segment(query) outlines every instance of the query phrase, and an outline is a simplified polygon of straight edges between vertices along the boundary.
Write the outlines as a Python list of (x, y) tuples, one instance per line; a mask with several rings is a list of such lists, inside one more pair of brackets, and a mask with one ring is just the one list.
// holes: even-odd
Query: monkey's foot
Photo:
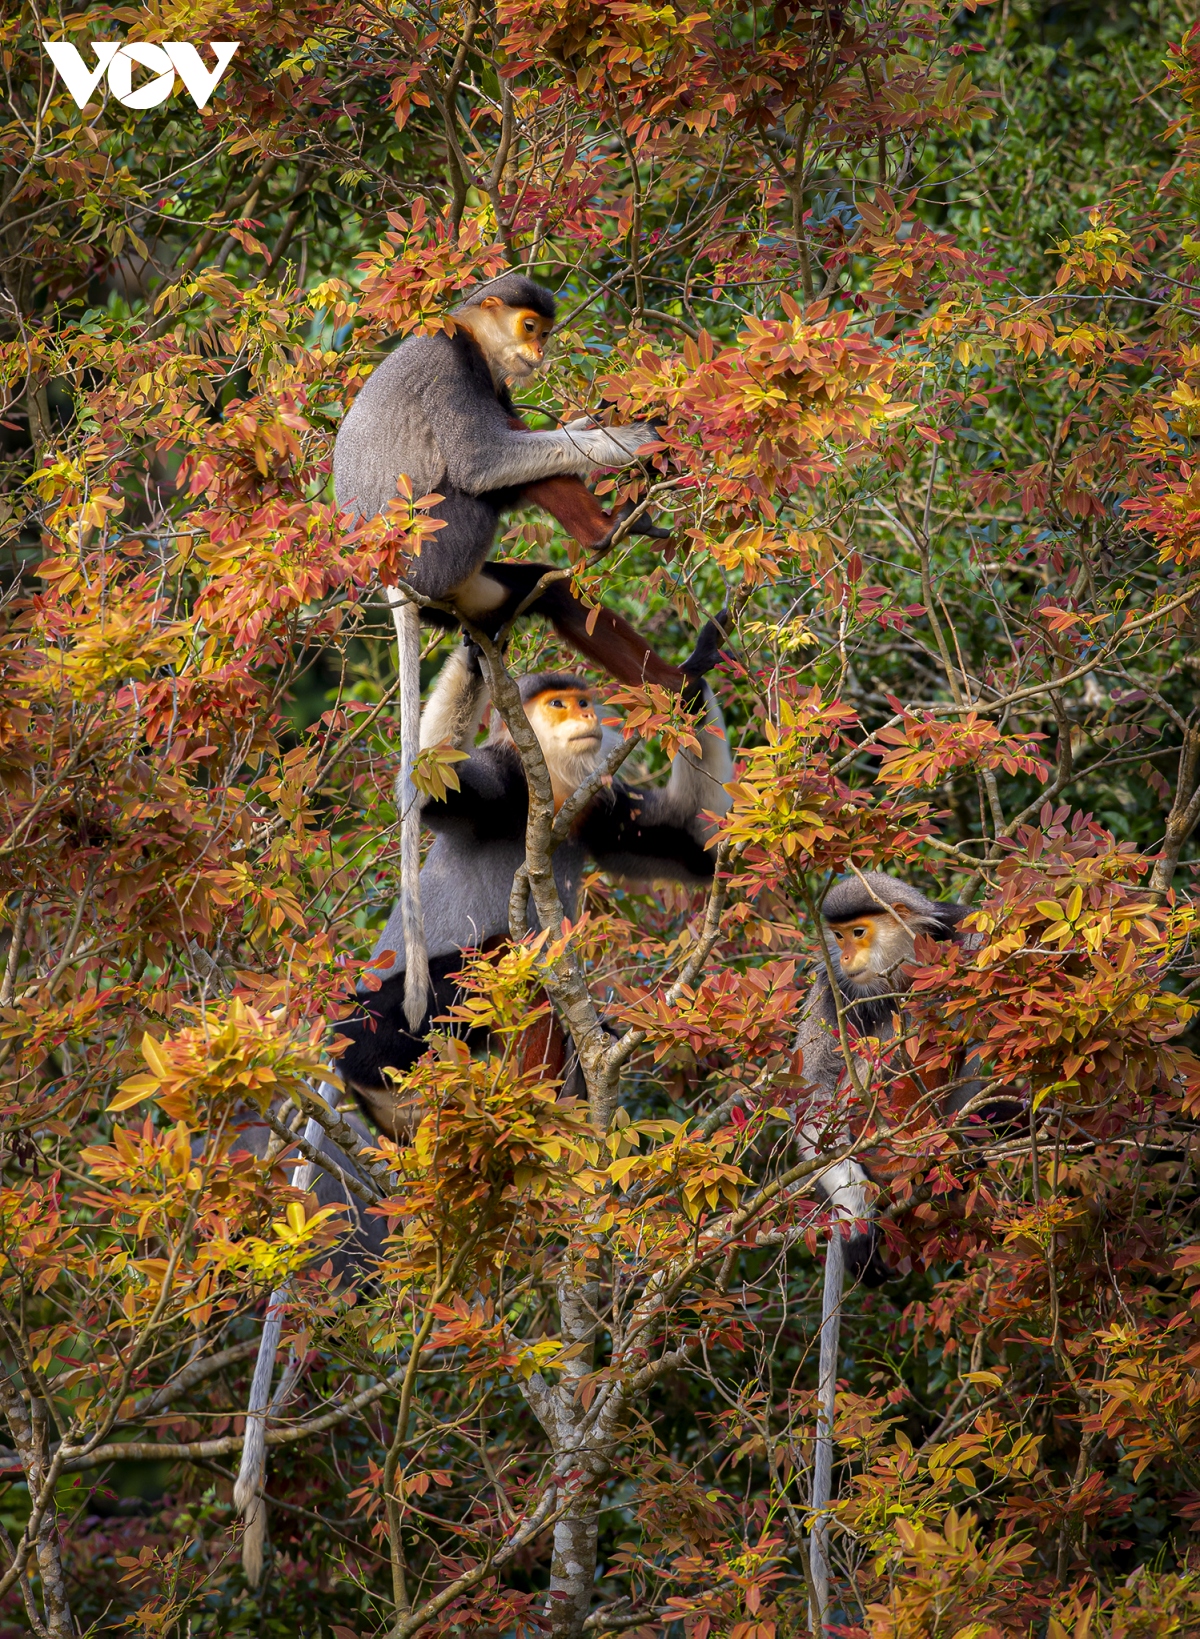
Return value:
[(726, 607), (715, 617), (708, 620), (698, 635), (694, 650), (681, 668), (694, 691), (700, 680), (717, 665), (721, 657), (721, 643), (725, 640), (728, 611)]
[[(667, 527), (654, 523), (648, 513), (644, 513), (625, 530), (625, 535), (667, 541), (672, 538), (672, 530)], [(593, 548), (594, 552), (601, 553), (610, 549), (623, 525), (635, 509), (635, 503), (627, 502), (612, 515), (613, 522), (608, 532)]]
[(883, 1260), (880, 1250), (880, 1237), (875, 1226), (871, 1225), (864, 1231), (850, 1235), (845, 1244), (845, 1265), (847, 1273), (852, 1280), (870, 1288), (878, 1287), (893, 1278), (893, 1272)]

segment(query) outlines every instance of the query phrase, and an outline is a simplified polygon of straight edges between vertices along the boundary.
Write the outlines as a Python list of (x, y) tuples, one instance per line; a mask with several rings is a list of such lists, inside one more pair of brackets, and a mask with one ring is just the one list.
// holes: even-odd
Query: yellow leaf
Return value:
[(161, 1054), (160, 1045), (147, 1031), (143, 1036), (142, 1047), (143, 1056), (160, 1079), (166, 1077), (169, 1073), (169, 1066)]
[(116, 1098), (107, 1107), (108, 1112), (119, 1112), (129, 1108), (152, 1096), (158, 1091), (159, 1081), (157, 1077), (146, 1075), (140, 1075), (123, 1082)]

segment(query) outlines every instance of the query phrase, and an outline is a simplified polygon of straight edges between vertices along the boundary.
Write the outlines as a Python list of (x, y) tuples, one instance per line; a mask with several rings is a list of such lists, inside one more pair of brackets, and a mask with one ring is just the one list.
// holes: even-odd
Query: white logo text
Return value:
[[(160, 105), (173, 93), (177, 73), (199, 110), (203, 111), (237, 50), (241, 42), (211, 42), (216, 61), (214, 70), (206, 67), (195, 44), (179, 42), (165, 43), (95, 41), (91, 43), (98, 59), (96, 68), (88, 67), (76, 46), (65, 42), (44, 42), (45, 50), (77, 106), (83, 109), (107, 72), (109, 92), (124, 107), (142, 110)], [(155, 77), (135, 90), (131, 87), (135, 63), (154, 72)]]

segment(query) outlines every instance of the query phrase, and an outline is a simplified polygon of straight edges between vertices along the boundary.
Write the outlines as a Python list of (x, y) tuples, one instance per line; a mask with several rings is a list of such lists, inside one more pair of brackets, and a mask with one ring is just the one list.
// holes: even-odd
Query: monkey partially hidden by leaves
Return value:
[[(905, 970), (915, 962), (917, 936), (924, 934), (938, 940), (968, 941), (958, 925), (971, 909), (967, 904), (932, 900), (911, 885), (883, 872), (869, 871), (841, 879), (826, 894), (821, 913), (829, 963), (818, 962), (795, 1043), (802, 1059), (800, 1074), (818, 1093), (796, 1135), (799, 1152), (812, 1161), (845, 1148), (850, 1138), (848, 1123), (834, 1111), (835, 1096), (847, 1068), (838, 1027), (839, 1001), (853, 1052), (853, 1037), (870, 1036), (887, 1043), (902, 1028), (904, 996), (911, 982)], [(828, 1523), (826, 1512), (831, 1495), (840, 1324), (844, 1271), (868, 1285), (881, 1284), (890, 1274), (879, 1255), (866, 1172), (851, 1156), (824, 1170), (818, 1185), (835, 1219), (825, 1255), (819, 1349), (818, 1409), (810, 1499), (813, 1521), (808, 1549), (817, 1611), (825, 1610), (829, 1575)], [(963, 1108), (974, 1089), (962, 1087), (951, 1103)], [(842, 1241), (838, 1222), (853, 1225), (849, 1238)]]
[[(971, 907), (953, 901), (933, 901), (915, 887), (883, 872), (869, 871), (835, 882), (822, 903), (823, 930), (849, 1033), (888, 1041), (894, 1037), (908, 982), (904, 969), (915, 962), (915, 938), (922, 933), (938, 940), (962, 939), (957, 927)], [(846, 1071), (838, 1032), (837, 1007), (823, 961), (817, 966), (794, 1046), (803, 1053), (802, 1077), (823, 1095), (816, 1100), (797, 1136), (801, 1153), (811, 1159), (845, 1146), (850, 1135), (846, 1126), (831, 1120), (833, 1097)], [(837, 1218), (857, 1225), (845, 1247), (846, 1268), (872, 1285), (888, 1275), (878, 1255), (865, 1173), (856, 1160), (846, 1158), (826, 1171), (819, 1186)]]
[[(336, 1027), (348, 1040), (337, 1071), (381, 1129), (398, 1136), (409, 1119), (398, 1107), (387, 1071), (409, 1069), (425, 1051), (432, 1018), (443, 1013), (460, 995), (455, 978), (466, 951), (493, 948), (509, 937), (509, 901), (515, 874), (524, 862), (529, 790), (519, 752), (502, 723), (478, 749), (474, 743), (487, 702), (487, 687), (470, 645), (464, 645), (447, 660), (421, 719), (422, 747), (447, 744), (470, 754), (455, 766), (460, 788), (424, 801), (422, 818), (436, 834), (420, 876), (429, 948), (430, 996), (419, 1024), (412, 1028), (404, 1013), (403, 913), (399, 903), (375, 946), (374, 980), (360, 983), (356, 1011)], [(714, 867), (711, 815), (726, 812), (732, 767), (720, 707), (702, 675), (718, 657), (717, 630), (710, 624), (701, 637), (688, 691), (705, 718), (697, 733), (701, 754), (679, 750), (665, 786), (636, 790), (617, 778), (596, 794), (554, 856), (555, 879), (568, 918), (576, 916), (580, 878), (591, 863), (626, 882), (710, 882)], [(595, 689), (571, 674), (540, 673), (520, 679), (521, 699), (546, 760), (558, 809), (607, 755), (616, 735), (601, 726)], [(530, 929), (538, 925), (530, 905)]]

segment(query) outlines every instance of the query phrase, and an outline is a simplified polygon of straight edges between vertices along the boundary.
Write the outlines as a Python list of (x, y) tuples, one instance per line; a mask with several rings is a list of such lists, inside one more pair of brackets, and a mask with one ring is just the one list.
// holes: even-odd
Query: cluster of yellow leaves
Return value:
[[(149, 1115), (140, 1131), (114, 1126), (111, 1145), (85, 1147), (80, 1156), (95, 1178), (125, 1184), (120, 1205), (127, 1220), (132, 1220), (134, 1237), (140, 1240), (152, 1232), (167, 1239), (191, 1213), (202, 1185), (202, 1174), (192, 1155), (192, 1131), (183, 1119), (172, 1128), (156, 1130)], [(115, 1272), (119, 1273), (127, 1261), (127, 1253), (114, 1252)], [(93, 1196), (94, 1205), (110, 1206), (109, 1199)]]
[(1027, 1631), (1026, 1626), (1018, 1629), (1001, 1615), (1015, 1594), (1022, 1590), (1022, 1568), (1035, 1552), (1031, 1545), (1003, 1537), (981, 1545), (977, 1517), (949, 1510), (940, 1531), (902, 1520), (897, 1523), (898, 1547), (891, 1557), (891, 1586), (887, 1599), (867, 1606), (867, 1630), (871, 1639), (994, 1639)]
[(1200, 1351), (1195, 1348), (1180, 1353), (1178, 1342), (1120, 1321), (1097, 1336), (1106, 1368), (1091, 1385), (1101, 1408), (1083, 1424), (1118, 1442), (1132, 1463), (1135, 1480), (1156, 1461), (1192, 1463), (1200, 1436)]
[(1069, 284), (1084, 287), (1097, 287), (1103, 291), (1126, 284), (1135, 277), (1137, 257), (1128, 234), (1113, 220), (1113, 206), (1094, 206), (1087, 212), (1091, 226), (1081, 233), (1060, 241), (1055, 250), (1065, 259), (1056, 276), (1056, 283), (1060, 289)]
[(734, 800), (723, 834), (737, 846), (752, 845), (782, 854), (785, 859), (816, 852), (823, 845), (846, 837), (844, 821), (853, 811), (855, 801), (847, 789), (829, 775), (825, 754), (826, 744), (836, 747), (838, 735), (858, 721), (853, 712), (838, 702), (826, 702), (816, 686), (797, 702), (782, 701), (779, 726), (765, 722), (766, 743), (750, 748), (740, 778), (728, 788)]
[(277, 1098), (331, 1074), (321, 1048), (326, 1030), (319, 1023), (306, 1033), (297, 1033), (283, 1019), (263, 1016), (237, 999), (200, 1011), (198, 1024), (158, 1040), (146, 1032), (141, 1047), (149, 1071), (127, 1079), (109, 1108), (119, 1112), (152, 1097), (170, 1118), (203, 1126), (242, 1100), (263, 1111)]
[(833, 770), (831, 754), (839, 750), (858, 720), (853, 711), (838, 700), (827, 701), (816, 686), (779, 705), (779, 727), (766, 722), (764, 743), (748, 749), (737, 780), (727, 787), (734, 800), (721, 832), (737, 851), (738, 876), (749, 899), (762, 890), (781, 891), (789, 884), (799, 893), (798, 879), (808, 872), (845, 870), (851, 859), (864, 868), (886, 858), (894, 870), (906, 851), (928, 833), (928, 805), (907, 796), (872, 801), (867, 791), (851, 789)]
[[(631, 1121), (623, 1109), (616, 1114), (606, 1141), (614, 1159), (607, 1168), (608, 1179), (617, 1190), (627, 1190), (635, 1184), (657, 1186), (660, 1195), (665, 1187), (677, 1193), (688, 1222), (697, 1223), (705, 1209), (716, 1212), (721, 1206), (736, 1207), (741, 1189), (751, 1182), (747, 1174), (729, 1157), (737, 1151), (737, 1141), (727, 1133), (707, 1139), (686, 1124), (672, 1121)], [(598, 1218), (598, 1227), (609, 1228), (617, 1219), (611, 1207)], [(642, 1137), (661, 1141), (644, 1154), (637, 1153)]]
[[(467, 1282), (493, 1263), (518, 1260), (539, 1226), (579, 1207), (593, 1192), (598, 1143), (583, 1106), (558, 1096), (560, 1089), (540, 1065), (525, 1071), (508, 1047), (475, 1058), (460, 1038), (441, 1038), (435, 1053), (397, 1081), (396, 1100), (420, 1113), (411, 1142), (401, 1148), (384, 1141), (380, 1149), (392, 1172), (392, 1193), (383, 1207), (396, 1231), (384, 1269), (385, 1280), (422, 1285), (435, 1280), (457, 1258)], [(501, 1030), (516, 1032), (517, 1022), (510, 1013)]]
[[(188, 652), (190, 629), (188, 623), (163, 620), (163, 603), (147, 585), (127, 585), (115, 579), (95, 579), (90, 586), (77, 580), (70, 606), (53, 599), (43, 605), (31, 638), (39, 659), (29, 675), (31, 685), (50, 698), (63, 690), (77, 702), (90, 704), (115, 685), (140, 682), (159, 670), (179, 668)], [(44, 577), (54, 585), (55, 577), (52, 572)]]
[(1194, 937), (1198, 919), (1190, 905), (1158, 905), (1127, 879), (1147, 865), (1098, 831), (1094, 840), (1083, 831), (1044, 849), (1041, 833), (1021, 832), (1030, 855), (1015, 853), (999, 867), (1000, 888), (963, 925), (982, 939), (979, 948), (945, 947), (934, 964), (914, 974), (912, 995), (930, 995), (927, 1036), (957, 1031), (960, 1046), (981, 1042), (993, 1075), (1032, 1088), (1035, 1108), (1050, 1095), (1068, 1096), (1077, 1107), (1106, 1104), (1118, 1096), (1147, 1093), (1177, 1077), (1186, 1097), (1193, 1097), (1200, 1072), (1192, 1055), (1172, 1042), (1195, 1015), (1196, 1003), (1164, 986), (1166, 969)]
[(449, 791), (460, 791), (460, 781), (453, 765), (468, 759), (469, 753), (458, 749), (447, 742), (422, 749), (413, 765), (412, 776), (413, 785), (421, 794), (434, 800), (443, 800)]
[(763, 579), (774, 581), (780, 573), (779, 556), (786, 551), (786, 543), (764, 529), (762, 523), (744, 527), (708, 543), (713, 558), (727, 574), (740, 573), (744, 585), (753, 586)]
[(303, 1202), (294, 1201), (287, 1204), (284, 1217), (273, 1221), (271, 1225), (272, 1239), (256, 1236), (247, 1236), (230, 1249), (229, 1266), (244, 1266), (270, 1286), (278, 1286), (307, 1262), (329, 1242), (331, 1231), (341, 1227), (342, 1206), (321, 1207), (309, 1214)]
[[(877, 1426), (849, 1407), (849, 1427), (838, 1427), (838, 1443), (851, 1450), (875, 1453), (855, 1481), (852, 1492), (834, 1511), (875, 1553), (885, 1559), (905, 1546), (900, 1527), (936, 1527), (954, 1508), (1002, 1485), (1028, 1482), (1038, 1471), (1041, 1436), (1025, 1433), (987, 1411), (980, 1412), (970, 1429), (917, 1451), (901, 1428), (893, 1428), (891, 1445), (876, 1446)], [(980, 1387), (995, 1387), (1001, 1381), (992, 1374), (975, 1374)]]
[(115, 1125), (110, 1143), (87, 1146), (79, 1157), (99, 1186), (81, 1197), (107, 1226), (102, 1255), (97, 1260), (118, 1293), (121, 1318), (130, 1327), (181, 1320), (197, 1329), (209, 1323), (215, 1309), (234, 1308), (244, 1283), (279, 1285), (344, 1230), (340, 1207), (317, 1209), (311, 1198), (291, 1198), (277, 1217), (271, 1168), (247, 1151), (236, 1149), (237, 1129), (218, 1119), (203, 1136), (182, 1120), (160, 1129), (149, 1114), (139, 1130)]

